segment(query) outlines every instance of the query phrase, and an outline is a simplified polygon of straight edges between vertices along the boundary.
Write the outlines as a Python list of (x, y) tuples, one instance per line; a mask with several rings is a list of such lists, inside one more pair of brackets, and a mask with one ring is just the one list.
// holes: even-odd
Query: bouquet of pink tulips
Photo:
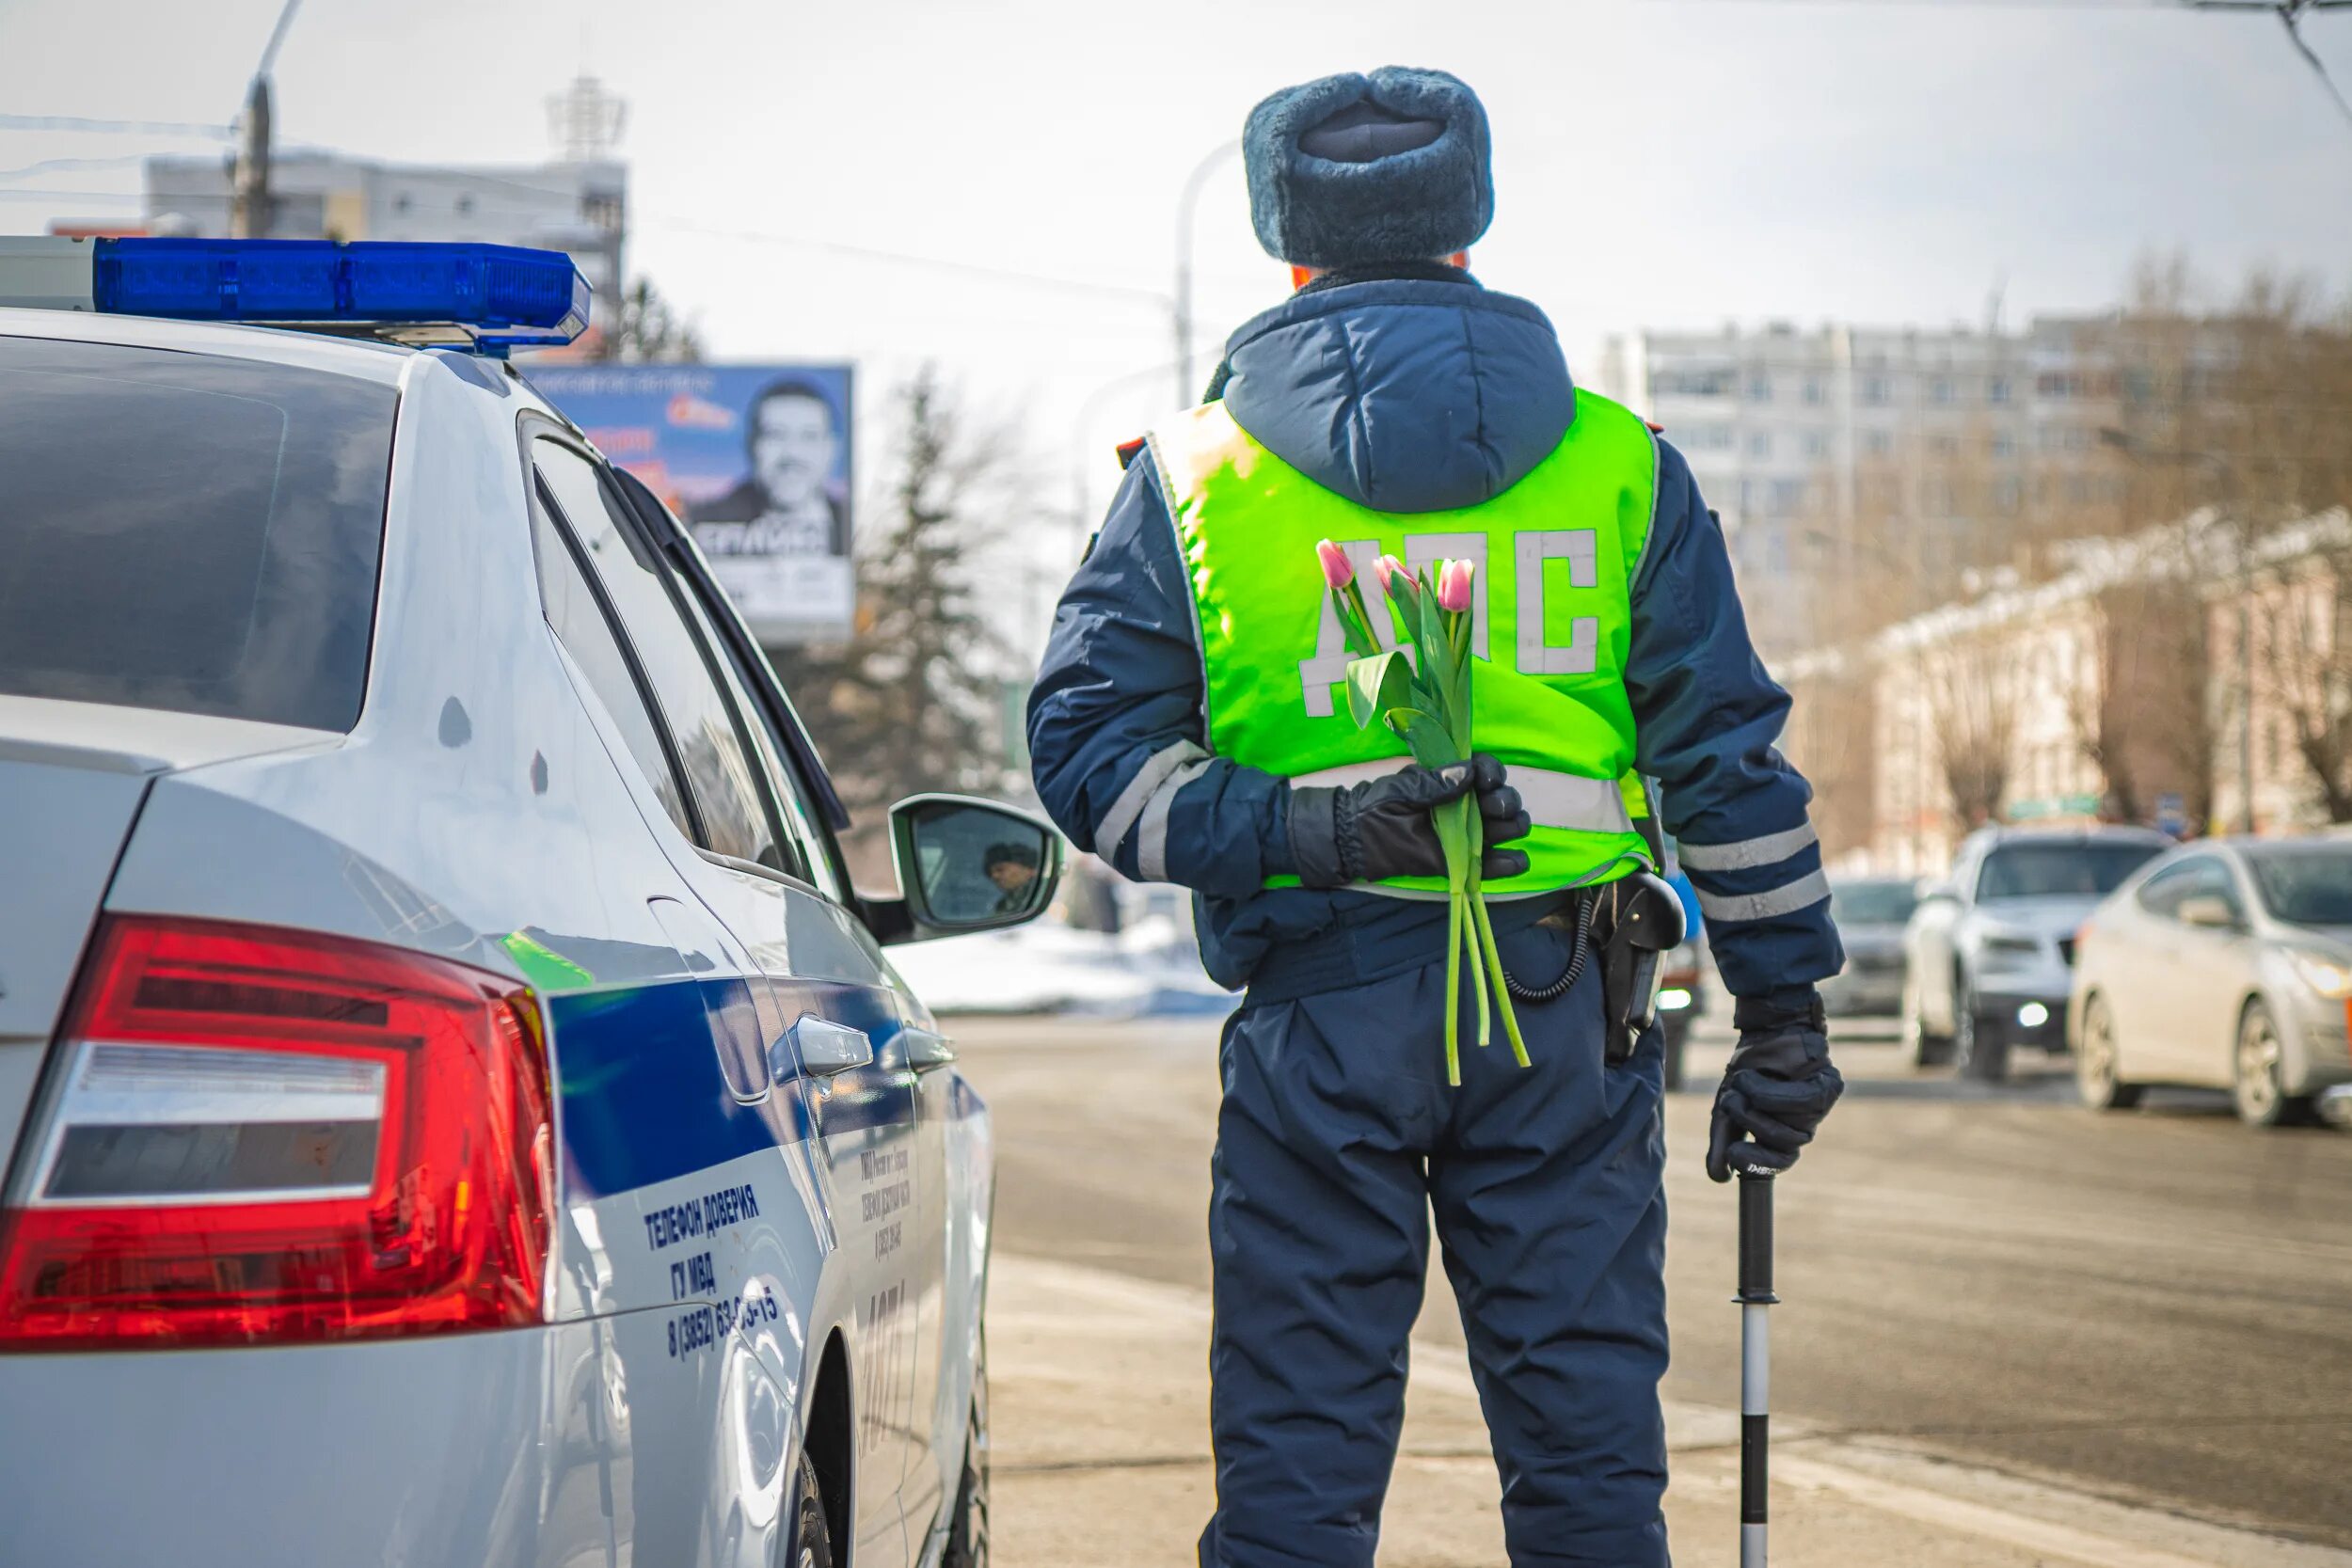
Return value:
[[(1350, 711), (1360, 729), (1380, 722), (1404, 740), (1414, 760), (1434, 769), (1469, 762), (1472, 754), (1470, 686), (1473, 563), (1467, 560), (1439, 561), (1417, 578), (1392, 556), (1381, 555), (1375, 569), (1402, 641), (1409, 639), (1412, 648), (1381, 648), (1352, 563), (1342, 546), (1324, 539), (1315, 548), (1351, 658), (1346, 671)], [(1476, 1044), (1488, 1045), (1491, 1014), (1499, 1012), (1518, 1065), (1529, 1065), (1481, 887), (1484, 824), (1474, 795), (1469, 793), (1432, 811), (1446, 863), (1449, 901), (1445, 1041), (1449, 1084), (1459, 1085), (1460, 974), (1467, 951), (1476, 1008)]]

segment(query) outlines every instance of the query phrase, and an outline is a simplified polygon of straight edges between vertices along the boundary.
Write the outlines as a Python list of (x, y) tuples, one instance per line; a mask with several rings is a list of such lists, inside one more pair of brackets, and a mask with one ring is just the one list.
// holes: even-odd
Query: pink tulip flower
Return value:
[(1399, 582), (1406, 593), (1414, 592), (1418, 584), (1401, 561), (1392, 555), (1383, 554), (1375, 562), (1375, 572), (1384, 594), (1393, 592)]
[(1328, 587), (1334, 590), (1343, 589), (1355, 578), (1354, 567), (1344, 550), (1330, 539), (1323, 539), (1315, 546), (1323, 573)]
[(1440, 571), (1437, 584), (1438, 600), (1441, 609), (1450, 612), (1463, 612), (1470, 609), (1472, 601), (1472, 562), (1466, 559), (1454, 559), (1445, 562)]

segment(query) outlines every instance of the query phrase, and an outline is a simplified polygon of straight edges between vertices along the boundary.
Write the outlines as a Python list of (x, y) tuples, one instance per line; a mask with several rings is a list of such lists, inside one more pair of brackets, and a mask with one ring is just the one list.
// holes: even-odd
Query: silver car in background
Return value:
[(1996, 1082), (2006, 1078), (2014, 1046), (2063, 1053), (2076, 929), (2104, 897), (2171, 842), (2153, 831), (2124, 826), (2077, 829), (1984, 829), (1961, 846), (1950, 879), (1925, 893), (1906, 929), (1903, 1019), (1915, 1061), (1923, 1065), (1949, 1059), (1963, 1077)]
[(2085, 1102), (2100, 1110), (2130, 1108), (2152, 1083), (2228, 1088), (2244, 1121), (2265, 1127), (2311, 1118), (2320, 1092), (2352, 1081), (2352, 1047), (2347, 1046), (2347, 1006), (2352, 1006), (2352, 842), (2214, 840), (2187, 844), (2145, 868), (2098, 909), (2079, 938), (2073, 1008), (2076, 1075)]
[(1847, 959), (1840, 973), (1818, 987), (1827, 1011), (1831, 1016), (1892, 1018), (1900, 1013), (1903, 996), (1903, 933), (1919, 899), (1915, 879), (1833, 877), (1830, 882), (1830, 908)]

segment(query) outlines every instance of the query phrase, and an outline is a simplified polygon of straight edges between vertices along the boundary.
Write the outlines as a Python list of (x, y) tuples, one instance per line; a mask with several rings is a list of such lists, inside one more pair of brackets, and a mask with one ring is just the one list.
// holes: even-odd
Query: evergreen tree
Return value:
[(627, 363), (699, 363), (703, 357), (703, 345), (696, 330), (646, 278), (641, 277), (618, 298), (611, 328), (597, 336), (590, 358)]
[(1003, 537), (1004, 510), (1014, 501), (1002, 440), (971, 431), (953, 399), (928, 366), (897, 393), (898, 430), (887, 515), (860, 529), (858, 600), (852, 635), (848, 642), (775, 650), (775, 662), (857, 823), (850, 853), (865, 877), (885, 863), (878, 837), (891, 801), (923, 790), (994, 794), (1007, 784), (1000, 706), (1001, 681), (1010, 655), (980, 609), (981, 580), (989, 546)]

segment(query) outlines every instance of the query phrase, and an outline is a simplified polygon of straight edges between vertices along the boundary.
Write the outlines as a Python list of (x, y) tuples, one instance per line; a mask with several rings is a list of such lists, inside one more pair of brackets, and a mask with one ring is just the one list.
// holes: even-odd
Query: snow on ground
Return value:
[(1112, 1017), (1228, 1011), (1239, 999), (1216, 986), (1203, 972), (1190, 932), (1162, 916), (1138, 919), (1115, 936), (1044, 922), (991, 932), (911, 944), (892, 950), (892, 962), (918, 996), (937, 1013), (1076, 1012)]

